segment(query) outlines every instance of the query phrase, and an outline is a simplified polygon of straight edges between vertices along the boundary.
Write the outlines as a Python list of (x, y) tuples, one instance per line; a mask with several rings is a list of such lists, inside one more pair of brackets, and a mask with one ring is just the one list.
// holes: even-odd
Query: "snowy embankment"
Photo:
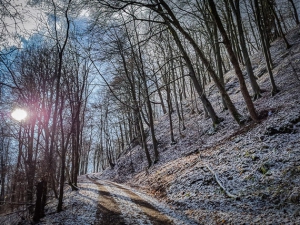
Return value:
[[(85, 176), (81, 176), (78, 180), (79, 191), (72, 191), (70, 186), (66, 185), (64, 194), (64, 198), (63, 211), (59, 213), (56, 213), (57, 202), (58, 203), (57, 199), (50, 199), (46, 206), (45, 211), (46, 216), (37, 224), (42, 225), (51, 225), (55, 224), (72, 225), (80, 225), (93, 224), (96, 219), (97, 212), (98, 206), (99, 192), (96, 184), (85, 178)], [(0, 223), (3, 225), (27, 225), (31, 224), (31, 216), (17, 210), (16, 212), (6, 215), (0, 216)]]
[[(212, 83), (206, 88), (208, 96), (220, 117), (225, 119), (213, 130), (210, 119), (204, 119), (204, 114), (199, 103), (200, 113), (195, 113), (189, 100), (184, 103), (186, 130), (179, 132), (178, 122), (174, 113), (174, 130), (177, 143), (171, 145), (168, 120), (165, 116), (157, 122), (156, 132), (159, 143), (160, 161), (147, 170), (145, 155), (140, 145), (128, 150), (118, 161), (114, 170), (107, 169), (100, 177), (125, 183), (144, 191), (153, 196), (171, 205), (173, 209), (180, 210), (200, 224), (300, 224), (300, 87), (300, 41), (299, 26), (286, 35), (292, 47), (286, 50), (283, 40), (277, 39), (270, 48), (274, 65), (273, 72), (276, 84), (280, 91), (273, 97), (270, 93), (271, 89), (270, 80), (267, 72), (263, 55), (258, 53), (252, 57), (252, 63), (257, 80), (262, 90), (262, 97), (254, 102), (256, 108), (261, 118), (260, 123), (248, 122), (243, 126), (238, 126), (227, 111), (222, 111), (220, 96)], [(229, 71), (225, 76), (226, 86), (232, 100), (240, 113), (246, 117), (247, 110), (239, 89), (238, 81), (233, 71)], [(226, 195), (223, 188), (232, 194), (239, 198), (231, 198)]]
[(46, 216), (41, 220), (40, 225), (45, 224), (49, 225), (56, 224), (73, 225), (94, 224), (95, 219), (97, 212), (98, 201), (99, 197), (99, 193), (97, 185), (89, 180), (85, 176), (79, 177), (78, 181), (79, 191), (72, 191), (70, 187), (66, 187), (64, 195), (65, 195), (64, 206), (63, 211), (59, 213), (56, 212), (57, 201), (53, 201), (48, 204), (46, 208)]

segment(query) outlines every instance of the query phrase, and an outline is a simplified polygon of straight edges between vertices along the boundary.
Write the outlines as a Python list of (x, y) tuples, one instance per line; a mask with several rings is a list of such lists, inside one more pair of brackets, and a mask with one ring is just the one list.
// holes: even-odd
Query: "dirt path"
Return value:
[(95, 225), (113, 224), (118, 225), (128, 224), (145, 225), (143, 224), (152, 225), (158, 225), (165, 224), (163, 225), (192, 224), (196, 224), (195, 222), (190, 220), (175, 212), (166, 206), (161, 205), (158, 201), (152, 198), (127, 187), (110, 181), (99, 180), (92, 175), (86, 177), (92, 182), (97, 185), (99, 193), (97, 214), (96, 217)]

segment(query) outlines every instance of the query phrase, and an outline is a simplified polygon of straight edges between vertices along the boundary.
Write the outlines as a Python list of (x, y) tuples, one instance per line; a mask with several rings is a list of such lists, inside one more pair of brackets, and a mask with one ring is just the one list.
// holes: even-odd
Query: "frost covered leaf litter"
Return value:
[[(209, 119), (204, 119), (204, 114), (190, 113), (193, 111), (189, 102), (185, 102), (185, 120), (186, 130), (179, 132), (178, 122), (174, 128), (177, 144), (170, 146), (168, 120), (163, 117), (157, 124), (156, 133), (158, 137), (160, 152), (160, 161), (150, 169), (146, 170), (145, 156), (141, 148), (137, 146), (120, 158), (114, 170), (107, 170), (100, 176), (128, 184), (140, 189), (170, 204), (172, 208), (180, 210), (200, 224), (258, 224), (300, 224), (300, 194), (299, 190), (300, 182), (300, 82), (296, 76), (300, 77), (300, 66), (298, 62), (300, 54), (300, 38), (297, 26), (287, 37), (293, 45), (288, 51), (283, 46), (283, 41), (279, 39), (272, 44), (271, 51), (275, 66), (273, 72), (280, 92), (273, 97), (270, 93), (271, 88), (269, 78), (266, 72), (263, 58), (261, 54), (254, 55), (252, 59), (255, 75), (259, 74), (258, 81), (263, 90), (262, 97), (254, 102), (256, 108), (263, 119), (257, 124), (251, 122), (239, 127), (232, 119), (227, 111), (222, 111), (218, 102), (219, 96), (213, 84), (206, 89), (210, 92), (209, 97), (220, 115), (225, 120), (215, 128), (211, 128)], [(232, 71), (225, 75), (230, 96), (240, 112), (245, 116), (247, 111), (238, 88), (238, 83)], [(207, 164), (211, 165), (226, 190), (235, 195), (240, 196), (238, 200), (228, 198), (207, 167)]]
[(64, 203), (64, 207), (62, 212), (58, 213), (55, 212), (57, 204), (56, 200), (52, 202), (47, 206), (46, 217), (38, 224), (48, 224), (46, 225), (54, 224), (77, 225), (90, 224), (94, 224), (95, 219), (97, 210), (98, 202), (99, 195), (97, 185), (87, 179), (81, 177), (79, 180), (79, 191), (71, 191), (71, 188), (69, 186), (66, 190)]

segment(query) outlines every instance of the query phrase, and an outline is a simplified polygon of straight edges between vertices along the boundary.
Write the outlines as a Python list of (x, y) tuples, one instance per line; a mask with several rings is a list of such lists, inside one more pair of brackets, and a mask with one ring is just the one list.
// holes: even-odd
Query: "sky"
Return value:
[[(29, 39), (33, 33), (37, 33), (46, 28), (46, 25), (49, 21), (49, 13), (47, 13), (47, 7), (38, 5), (34, 6), (27, 4), (28, 0), (11, 0), (12, 4), (21, 16), (12, 18), (8, 17), (4, 18), (4, 23), (8, 25), (8, 30), (11, 35), (9, 38), (7, 35), (5, 42), (5, 46), (11, 46), (13, 45), (21, 48), (25, 41)], [(89, 12), (85, 9), (80, 12), (78, 17), (76, 19), (78, 20), (86, 18), (89, 16)], [(0, 43), (0, 48), (3, 47), (3, 43)]]
[(22, 18), (16, 17), (12, 18), (8, 17), (4, 18), (4, 23), (8, 25), (8, 29), (9, 33), (13, 34), (13, 37), (6, 37), (6, 44), (9, 45), (15, 45), (19, 47), (22, 41), (22, 38), (28, 38), (32, 32), (38, 28), (38, 22), (37, 18), (38, 18), (45, 13), (42, 11), (32, 7), (27, 4), (26, 5), (27, 0), (12, 0), (12, 4), (19, 13), (21, 17)]

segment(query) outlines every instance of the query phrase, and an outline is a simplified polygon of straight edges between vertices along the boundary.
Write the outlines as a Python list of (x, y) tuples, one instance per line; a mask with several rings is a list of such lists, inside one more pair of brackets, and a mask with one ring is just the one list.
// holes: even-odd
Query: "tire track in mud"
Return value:
[(87, 179), (88, 179), (92, 182), (97, 185), (99, 194), (98, 201), (96, 216), (96, 221), (95, 219), (94, 225), (105, 225), (109, 224), (114, 225), (112, 224), (119, 225), (126, 225), (126, 223), (122, 215), (117, 203), (112, 197), (108, 190), (102, 185), (97, 182), (93, 179), (88, 176), (87, 175)]
[(97, 185), (99, 193), (97, 214), (96, 217), (95, 225), (113, 224), (120, 225), (126, 224), (155, 225), (173, 225), (172, 221), (168, 217), (157, 210), (156, 208), (136, 194), (129, 190), (115, 183), (107, 181), (97, 180), (93, 177), (86, 176), (89, 180)]
[(126, 200), (123, 203), (123, 207), (120, 205), (121, 208), (128, 207), (122, 212), (127, 212), (127, 217), (132, 217), (127, 221), (129, 225), (130, 224), (140, 224), (159, 225), (163, 224), (166, 225), (170, 225), (174, 224), (167, 216), (160, 212), (152, 205), (144, 199), (139, 196), (130, 190), (125, 188), (122, 186), (115, 183), (108, 181), (103, 182), (110, 187), (112, 193), (119, 193), (114, 197), (118, 199), (121, 195), (121, 199)]

